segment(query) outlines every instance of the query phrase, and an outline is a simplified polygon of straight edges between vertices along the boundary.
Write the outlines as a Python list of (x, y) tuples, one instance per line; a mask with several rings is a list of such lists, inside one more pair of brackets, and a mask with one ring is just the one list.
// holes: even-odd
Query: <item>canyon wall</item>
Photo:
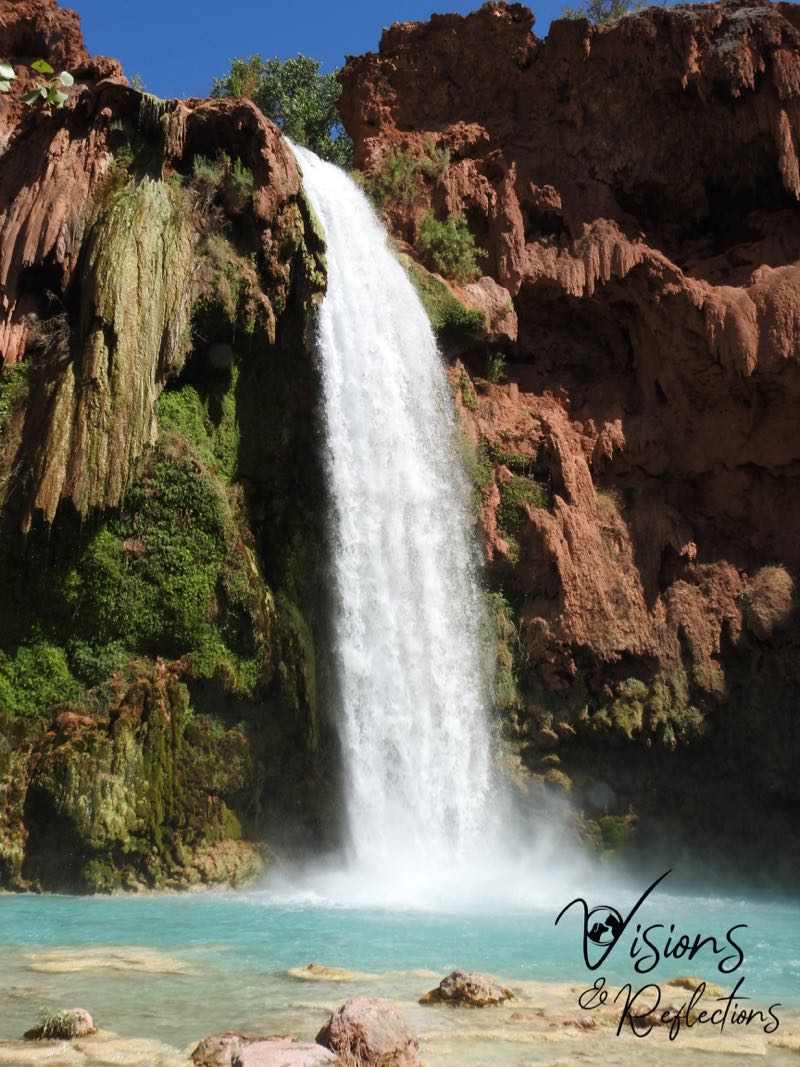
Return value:
[[(321, 487), (313, 425), (310, 314), (325, 285), (324, 246), (302, 192), (296, 164), (277, 128), (246, 100), (163, 101), (130, 88), (114, 60), (87, 57), (75, 15), (46, 0), (25, 0), (0, 6), (0, 53), (20, 75), (0, 101), (0, 488), (0, 885), (87, 891), (242, 880), (258, 872), (267, 856), (261, 842), (317, 843), (335, 834), (332, 803), (321, 786), (333, 774), (330, 731), (316, 691), (325, 658), (317, 656)], [(22, 103), (37, 58), (76, 78), (63, 109)]]
[(796, 577), (800, 560), (800, 436), (800, 168), (800, 8), (792, 4), (723, 3), (648, 9), (599, 27), (583, 19), (555, 21), (544, 41), (534, 36), (532, 13), (519, 4), (489, 3), (467, 17), (448, 15), (385, 30), (377, 53), (347, 60), (340, 109), (362, 171), (378, 176), (392, 159), (439, 156), (439, 166), (419, 168), (416, 193), (387, 203), (386, 221), (426, 265), (421, 220), (462, 213), (483, 254), (483, 280), (454, 292), (477, 305), (506, 311), (494, 335), (448, 347), (455, 393), (472, 451), (478, 518), (498, 618), (499, 702), (525, 792), (568, 790), (582, 813), (582, 833), (605, 847), (663, 848), (671, 863), (690, 858), (790, 875), (797, 863), (797, 762), (800, 679)]

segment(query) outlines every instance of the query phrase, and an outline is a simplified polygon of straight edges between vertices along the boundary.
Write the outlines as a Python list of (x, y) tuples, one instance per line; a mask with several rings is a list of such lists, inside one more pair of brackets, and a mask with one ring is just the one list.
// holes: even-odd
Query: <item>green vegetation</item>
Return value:
[(479, 276), (478, 259), (485, 256), (485, 252), (477, 247), (473, 236), (463, 215), (459, 213), (451, 215), (443, 222), (437, 220), (432, 212), (428, 212), (421, 220), (418, 245), (433, 263), (438, 271), (446, 277), (461, 284), (466, 284)]
[(574, 19), (585, 18), (594, 23), (601, 24), (615, 21), (630, 13), (637, 11), (646, 6), (644, 0), (585, 0), (577, 7), (566, 6), (562, 8), (562, 17)]
[(505, 716), (512, 715), (522, 707), (522, 701), (518, 687), (516, 665), (521, 650), (514, 611), (502, 591), (490, 591), (485, 594), (487, 609), (494, 636), (495, 658), (495, 686), (494, 699), (496, 708)]
[(0, 443), (7, 433), (9, 421), (15, 409), (22, 401), (27, 391), (29, 367), (24, 363), (16, 363), (4, 369), (0, 368)]
[(382, 159), (378, 170), (364, 179), (364, 187), (378, 208), (384, 209), (394, 204), (409, 205), (422, 191), (422, 176), (430, 177), (435, 181), (442, 177), (450, 162), (450, 154), (448, 149), (437, 146), (431, 137), (425, 137), (423, 145), (423, 153), (419, 157), (410, 146), (389, 147)]
[(482, 310), (469, 308), (459, 300), (441, 280), (422, 268), (405, 254), (399, 254), (399, 259), (409, 275), (424, 306), (433, 330), (441, 340), (452, 341), (473, 337), (485, 325), (485, 315)]
[(213, 80), (212, 97), (229, 96), (250, 98), (293, 141), (309, 148), (325, 159), (345, 167), (350, 165), (352, 157), (352, 143), (342, 127), (335, 105), (342, 91), (337, 79), (337, 70), (327, 73), (320, 72), (320, 61), (301, 55), (282, 61), (277, 58), (265, 59), (258, 54), (245, 59), (234, 59), (228, 75)]
[(17, 75), (12, 65), (4, 61), (0, 61), (0, 93), (6, 93), (10, 91), (11, 87), (11, 81), (16, 80)]
[(496, 514), (497, 527), (498, 531), (509, 547), (508, 557), (511, 562), (517, 562), (519, 558), (519, 547), (518, 534), (524, 520), (527, 505), (543, 508), (552, 507), (552, 496), (546, 487), (531, 477), (520, 475), (514, 475), (511, 480), (500, 484), (500, 502)]
[(491, 384), (499, 384), (504, 379), (505, 375), (506, 357), (502, 352), (496, 350), (489, 352), (487, 358), (485, 376), (486, 380)]
[(57, 76), (54, 69), (46, 60), (38, 59), (31, 64), (31, 69), (41, 75), (53, 75), (44, 81), (36, 82), (33, 89), (23, 95), (23, 102), (28, 105), (42, 102), (62, 108), (69, 97), (64, 90), (74, 85), (74, 76), (67, 71), (61, 71)]
[[(63, 90), (74, 85), (74, 76), (66, 70), (56, 74), (54, 69), (46, 60), (38, 59), (31, 64), (31, 70), (41, 75), (53, 75), (43, 81), (35, 82), (34, 87), (23, 95), (23, 102), (29, 106), (38, 103), (46, 103), (59, 108), (63, 107), (68, 98), (68, 94)], [(12, 65), (5, 61), (0, 61), (0, 93), (8, 93), (11, 88), (11, 82), (17, 79), (17, 75)]]
[(506, 466), (512, 472), (527, 478), (532, 478), (535, 465), (538, 458), (538, 452), (525, 453), (506, 448), (496, 443), (490, 447), (491, 458), (495, 463)]
[(202, 207), (206, 210), (219, 195), (225, 207), (233, 214), (240, 213), (251, 205), (255, 189), (255, 180), (251, 170), (239, 159), (232, 161), (224, 151), (213, 161), (202, 155), (195, 156), (193, 161), (192, 184)]
[(478, 399), (473, 385), (469, 377), (466, 373), (462, 373), (459, 382), (459, 386), (463, 403), (468, 410), (475, 412), (478, 407)]

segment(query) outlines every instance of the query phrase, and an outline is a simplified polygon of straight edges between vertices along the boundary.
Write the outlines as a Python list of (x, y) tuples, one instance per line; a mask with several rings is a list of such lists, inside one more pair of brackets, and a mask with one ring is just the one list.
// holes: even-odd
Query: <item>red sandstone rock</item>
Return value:
[[(487, 558), (523, 600), (520, 616), (531, 684), (594, 709), (627, 672), (691, 677), (692, 700), (710, 708), (727, 696), (725, 658), (741, 641), (745, 583), (766, 561), (800, 569), (800, 544), (793, 532), (800, 517), (800, 438), (794, 429), (800, 398), (800, 174), (796, 145), (800, 134), (800, 33), (796, 7), (758, 2), (647, 9), (607, 25), (557, 20), (544, 41), (532, 34), (533, 15), (519, 4), (488, 3), (469, 16), (435, 16), (428, 23), (396, 25), (384, 32), (378, 53), (350, 59), (342, 73), (341, 115), (354, 141), (358, 165), (372, 171), (390, 144), (421, 152), (426, 137), (451, 150), (451, 166), (410, 205), (394, 205), (388, 220), (398, 236), (412, 243), (424, 212), (463, 211), (487, 257), (482, 268), (513, 296), (519, 334), (505, 345), (507, 384), (478, 389), (477, 411), (461, 410), (473, 436), (506, 451), (538, 450), (537, 476), (552, 489), (552, 507), (526, 506), (517, 564), (496, 525), (500, 478), (482, 489), (480, 520)], [(775, 591), (781, 631), (793, 622), (793, 592)], [(768, 631), (755, 620), (749, 631), (764, 639)], [(468, 369), (479, 379), (483, 369), (477, 359)]]

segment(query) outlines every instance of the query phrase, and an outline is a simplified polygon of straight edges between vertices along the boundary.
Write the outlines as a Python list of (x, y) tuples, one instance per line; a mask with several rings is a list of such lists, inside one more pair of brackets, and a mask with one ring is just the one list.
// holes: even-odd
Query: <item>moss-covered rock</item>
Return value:
[(82, 515), (97, 506), (115, 506), (121, 501), (137, 459), (155, 438), (155, 401), (163, 381), (179, 366), (188, 349), (186, 332), (192, 305), (197, 234), (183, 202), (166, 182), (146, 177), (112, 191), (99, 208), (84, 248), (81, 310), (66, 353), (61, 351), (59, 364), (41, 371), (49, 380), (46, 412), (36, 422), (44, 427), (44, 438), (29, 449), (23, 525), (29, 528), (34, 511), (41, 510), (48, 521), (52, 521), (63, 496), (71, 500)]
[(458, 299), (443, 280), (423, 268), (409, 255), (401, 253), (398, 257), (405, 268), (424, 306), (434, 332), (442, 341), (468, 341), (475, 340), (485, 323), (485, 315), (482, 310), (467, 307), (462, 301)]
[[(108, 715), (95, 718), (63, 712), (41, 740), (33, 756), (25, 806), (27, 839), (22, 874), (25, 883), (58, 889), (100, 892), (144, 884), (157, 885), (186, 882), (197, 852), (200, 873), (206, 869), (208, 851), (223, 840), (240, 837), (240, 829), (227, 804), (253, 786), (254, 769), (246, 737), (240, 729), (223, 729), (212, 721), (191, 714), (187, 690), (173, 675), (153, 673), (132, 683)], [(229, 877), (235, 877), (236, 868), (228, 866)]]

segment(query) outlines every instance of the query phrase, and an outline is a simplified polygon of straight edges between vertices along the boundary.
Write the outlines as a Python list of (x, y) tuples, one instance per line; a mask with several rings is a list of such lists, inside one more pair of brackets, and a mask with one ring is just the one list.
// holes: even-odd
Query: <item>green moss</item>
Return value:
[(609, 852), (618, 853), (624, 850), (631, 842), (635, 831), (635, 818), (630, 816), (613, 816), (609, 815), (599, 818), (598, 824), (602, 839), (602, 845)]
[(213, 474), (218, 474), (228, 483), (234, 478), (240, 445), (240, 437), (236, 404), (236, 391), (240, 369), (235, 363), (229, 370), (210, 376), (211, 384), (202, 389), (189, 381), (165, 390), (160, 396), (157, 408), (159, 425), (162, 429), (181, 436), (192, 444), (206, 469)]
[(454, 342), (465, 339), (473, 338), (485, 325), (485, 314), (482, 310), (469, 308), (457, 299), (445, 283), (419, 266), (410, 256), (399, 254), (398, 258), (407, 271), (425, 309), (434, 331), (441, 339)]
[(3, 368), (0, 364), (0, 446), (7, 433), (10, 420), (13, 414), (24, 401), (28, 391), (28, 378), (29, 364), (22, 362)]
[(13, 716), (35, 716), (46, 712), (54, 706), (79, 697), (84, 689), (70, 669), (65, 649), (44, 639), (33, 639), (30, 644), (19, 646), (11, 652), (0, 651), (0, 704), (5, 714)]
[(466, 408), (473, 412), (477, 410), (478, 406), (478, 400), (477, 395), (470, 379), (466, 373), (462, 373), (459, 382), (459, 386), (463, 403)]
[[(193, 281), (195, 232), (185, 204), (166, 183), (145, 178), (113, 191), (101, 209), (86, 241), (82, 274), (80, 324), (71, 361), (62, 361), (54, 384), (42, 440), (29, 472), (28, 505), (24, 526), (28, 526), (37, 507), (52, 522), (62, 497), (70, 499), (81, 514), (87, 515), (91, 508), (117, 506), (126, 490), (137, 458), (142, 455), (154, 436), (154, 408), (161, 381), (180, 366), (186, 354), (186, 338)], [(92, 381), (92, 389), (80, 385)]]
[(572, 782), (569, 776), (564, 772), (558, 768), (552, 767), (545, 772), (544, 777), (544, 781), (547, 786), (556, 791), (564, 793), (569, 793), (572, 789)]
[(514, 611), (504, 595), (501, 591), (490, 591), (485, 594), (486, 603), (493, 634), (495, 653), (495, 687), (494, 698), (496, 707), (505, 715), (513, 714), (523, 706), (517, 679), (517, 663), (521, 650)]

